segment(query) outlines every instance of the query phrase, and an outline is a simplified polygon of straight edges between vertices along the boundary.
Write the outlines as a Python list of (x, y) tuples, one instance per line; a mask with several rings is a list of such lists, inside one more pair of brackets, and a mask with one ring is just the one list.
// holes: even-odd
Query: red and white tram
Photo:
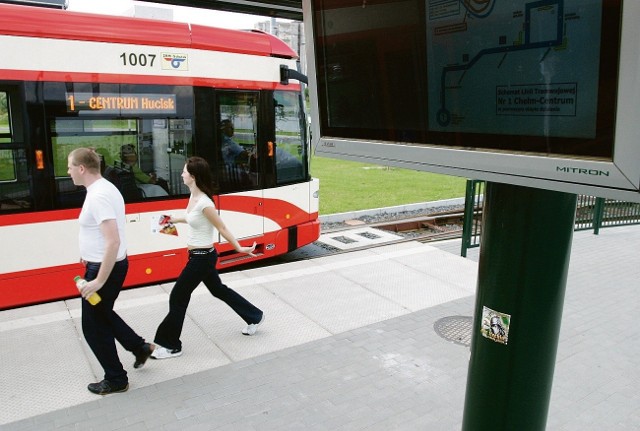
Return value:
[[(309, 175), (309, 150), (300, 83), (281, 79), (281, 69), (296, 70), (296, 53), (277, 38), (260, 32), (226, 30), (179, 23), (97, 15), (13, 5), (0, 6), (0, 156), (0, 309), (77, 296), (72, 276), (81, 273), (77, 240), (77, 217), (86, 191), (74, 185), (66, 172), (67, 154), (79, 146), (94, 146), (104, 159), (104, 174), (120, 188), (126, 203), (130, 266), (126, 288), (175, 279), (186, 260), (183, 227), (179, 226), (177, 236), (152, 233), (152, 221), (157, 215), (182, 213), (189, 194), (179, 178), (186, 158), (195, 154), (207, 159), (214, 170), (218, 190), (214, 200), (227, 225), (243, 243), (258, 242), (258, 259), (239, 256), (224, 242), (217, 244), (221, 269), (285, 253), (317, 240), (319, 233), (318, 210), (318, 182)], [(231, 154), (225, 147), (230, 139), (241, 151)]]

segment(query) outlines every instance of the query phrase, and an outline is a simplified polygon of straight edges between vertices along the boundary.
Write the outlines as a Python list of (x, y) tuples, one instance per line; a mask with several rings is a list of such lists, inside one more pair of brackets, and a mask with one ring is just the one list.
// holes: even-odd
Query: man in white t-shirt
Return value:
[[(124, 348), (135, 355), (134, 369), (142, 367), (153, 351), (154, 345), (148, 343), (131, 329), (114, 311), (113, 307), (123, 285), (128, 269), (128, 262), (126, 253), (125, 226), (125, 209), (123, 197), (115, 186), (100, 175), (100, 158), (93, 149), (79, 148), (70, 153), (68, 159), (68, 173), (75, 184), (86, 187), (87, 193), (79, 218), (79, 244), (81, 261), (85, 266), (84, 279), (88, 282), (79, 288), (82, 296), (82, 327), (85, 338), (105, 372), (103, 381), (88, 384), (88, 390), (99, 395), (126, 391), (128, 387), (128, 377), (119, 359), (116, 348), (115, 339), (119, 341)], [(93, 306), (86, 300), (97, 291), (102, 300)]]

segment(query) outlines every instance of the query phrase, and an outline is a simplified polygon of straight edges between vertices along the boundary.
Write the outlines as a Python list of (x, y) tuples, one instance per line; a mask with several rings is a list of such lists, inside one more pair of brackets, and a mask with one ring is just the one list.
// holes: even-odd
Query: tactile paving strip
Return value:
[(387, 243), (403, 239), (403, 237), (394, 234), (390, 232), (378, 229), (367, 227), (368, 228), (356, 229), (324, 234), (320, 236), (317, 242), (323, 243), (341, 250), (347, 250), (362, 247)]

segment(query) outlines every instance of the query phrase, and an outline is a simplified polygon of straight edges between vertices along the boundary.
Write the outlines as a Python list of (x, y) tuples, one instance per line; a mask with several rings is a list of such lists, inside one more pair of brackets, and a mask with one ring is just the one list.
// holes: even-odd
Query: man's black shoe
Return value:
[(106, 380), (96, 383), (90, 383), (87, 388), (91, 392), (100, 395), (105, 395), (113, 393), (125, 392), (129, 389), (129, 384), (127, 383), (118, 386), (114, 385)]
[(136, 359), (133, 365), (135, 369), (142, 368), (153, 351), (155, 347), (154, 345), (149, 343), (145, 343), (135, 355)]

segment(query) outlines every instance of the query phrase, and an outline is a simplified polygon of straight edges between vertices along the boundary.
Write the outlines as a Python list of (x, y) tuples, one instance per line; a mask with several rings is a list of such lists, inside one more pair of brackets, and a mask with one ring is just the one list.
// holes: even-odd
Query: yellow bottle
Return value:
[[(87, 299), (90, 304), (95, 306), (97, 304), (101, 301), (101, 298), (96, 291)], [(79, 290), (88, 282), (80, 276), (79, 275), (74, 277), (74, 282), (75, 282), (78, 289)]]

